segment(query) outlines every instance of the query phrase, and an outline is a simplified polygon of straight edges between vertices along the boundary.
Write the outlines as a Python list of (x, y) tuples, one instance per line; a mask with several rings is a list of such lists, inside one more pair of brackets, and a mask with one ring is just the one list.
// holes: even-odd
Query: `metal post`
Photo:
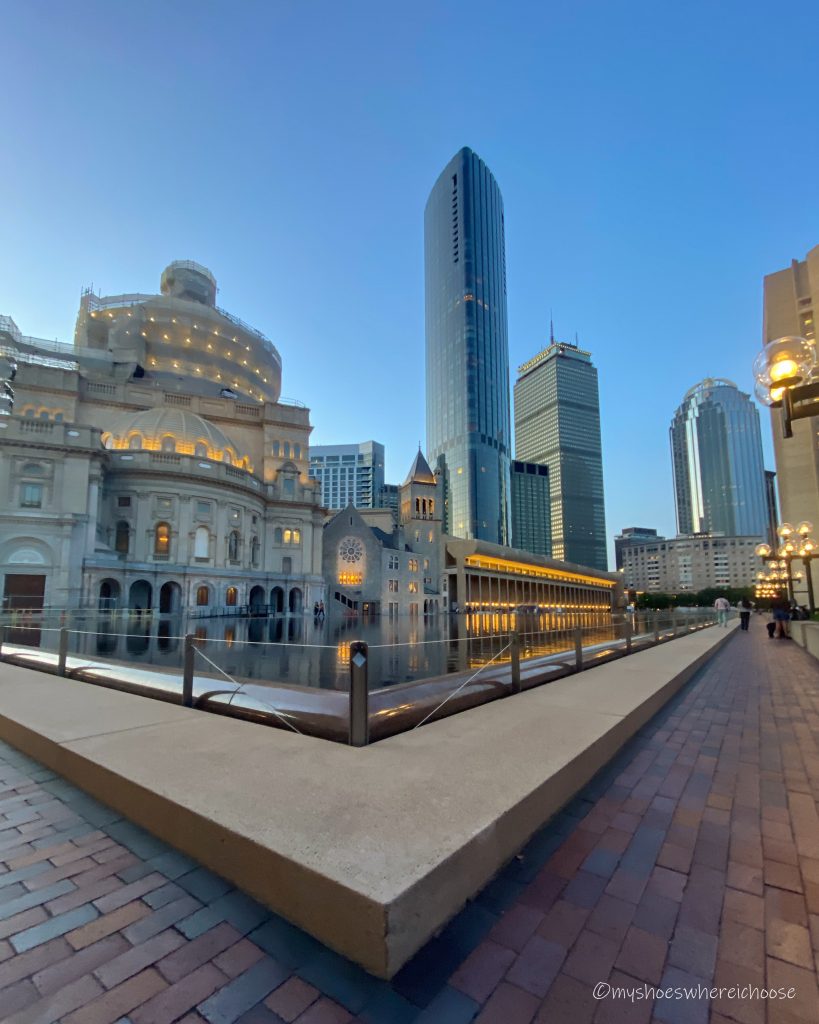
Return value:
[(625, 649), (627, 655), (632, 652), (632, 637), (633, 633), (632, 629), (632, 625), (629, 619), (627, 618), (624, 623)]
[(574, 631), (575, 649), (575, 666), (577, 673), (583, 670), (583, 656), (582, 631), (580, 627), (576, 627)]
[(195, 638), (193, 634), (186, 634), (184, 642), (183, 680), (182, 685), (182, 704), (186, 707), (193, 707), (193, 684), (195, 652)]
[(68, 649), (69, 630), (65, 627), (61, 627), (59, 633), (58, 662), (58, 674), (62, 676), (66, 676), (66, 665)]
[(350, 694), (349, 717), (349, 745), (360, 747), (369, 744), (368, 673), (368, 644), (362, 641), (353, 641), (350, 647)]
[(816, 609), (815, 608), (815, 603), (812, 576), (811, 565), (812, 558), (809, 556), (803, 559), (803, 563), (805, 571), (809, 603), (809, 611), (812, 617)]
[(672, 638), (676, 638), (678, 634), (678, 617), (676, 612), (673, 612), (671, 617), (672, 631)]
[(5, 641), (5, 633), (6, 629), (5, 625), (0, 625), (0, 656), (2, 656), (2, 648)]
[(521, 693), (520, 658), (520, 638), (517, 630), (511, 633), (510, 647), (511, 653), (511, 678), (512, 682), (511, 693)]
[(655, 644), (659, 642), (659, 623), (660, 615), (659, 611), (655, 611), (653, 617), (653, 639)]

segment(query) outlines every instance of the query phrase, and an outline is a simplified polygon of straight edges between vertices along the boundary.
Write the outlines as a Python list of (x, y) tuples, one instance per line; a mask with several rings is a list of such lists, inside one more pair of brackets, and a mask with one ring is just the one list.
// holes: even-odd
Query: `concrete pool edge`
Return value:
[(10, 666), (0, 665), (0, 735), (127, 817), (224, 876), (327, 945), (381, 977), (390, 977), (475, 894), (733, 634), (733, 630), (708, 629), (523, 694), (497, 701), (360, 751)]

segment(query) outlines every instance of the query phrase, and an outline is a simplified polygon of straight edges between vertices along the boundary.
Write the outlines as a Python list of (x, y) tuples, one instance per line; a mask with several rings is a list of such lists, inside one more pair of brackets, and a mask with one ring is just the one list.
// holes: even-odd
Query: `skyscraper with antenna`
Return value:
[(598, 383), (597, 371), (592, 362), (590, 353), (579, 348), (577, 336), (574, 344), (556, 341), (551, 315), (549, 345), (519, 368), (514, 390), (515, 458), (524, 462), (547, 465), (550, 483), (552, 557), (599, 569), (607, 569), (607, 556)]

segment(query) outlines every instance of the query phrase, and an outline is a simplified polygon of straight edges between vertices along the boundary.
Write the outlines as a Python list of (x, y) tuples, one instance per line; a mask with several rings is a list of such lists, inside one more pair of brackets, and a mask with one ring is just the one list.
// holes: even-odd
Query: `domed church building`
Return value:
[(216, 305), (216, 281), (208, 269), (189, 261), (178, 261), (164, 269), (159, 294), (94, 295), (89, 289), (82, 296), (73, 346), (23, 336), (10, 317), (0, 317), (0, 348), (16, 361), (11, 415), (0, 415), (0, 593), (4, 607), (100, 608), (214, 615), (240, 606), (296, 615), (326, 597), (321, 573), (323, 512), (317, 487), (309, 475), (309, 411), (301, 403), (281, 398), (281, 358), (271, 340)]

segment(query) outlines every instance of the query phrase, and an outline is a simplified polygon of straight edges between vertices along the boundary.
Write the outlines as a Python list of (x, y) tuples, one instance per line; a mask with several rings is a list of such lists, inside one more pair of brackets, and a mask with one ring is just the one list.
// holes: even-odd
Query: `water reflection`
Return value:
[[(183, 616), (77, 614), (71, 621), (70, 650), (80, 654), (180, 671), (185, 632), (192, 632), (198, 640), (197, 646), (213, 664), (233, 678), (344, 690), (348, 688), (350, 642), (364, 639), (370, 646), (370, 683), (373, 688), (460, 671), (473, 670), (491, 661), (501, 663), (510, 660), (508, 633), (516, 629), (521, 637), (521, 657), (528, 658), (574, 648), (574, 627), (582, 626), (584, 645), (611, 641), (618, 633), (609, 616), (589, 611), (575, 614), (499, 612), (374, 619), (332, 614), (323, 622), (300, 616), (186, 620)], [(216, 669), (197, 657), (197, 672), (216, 674)]]

